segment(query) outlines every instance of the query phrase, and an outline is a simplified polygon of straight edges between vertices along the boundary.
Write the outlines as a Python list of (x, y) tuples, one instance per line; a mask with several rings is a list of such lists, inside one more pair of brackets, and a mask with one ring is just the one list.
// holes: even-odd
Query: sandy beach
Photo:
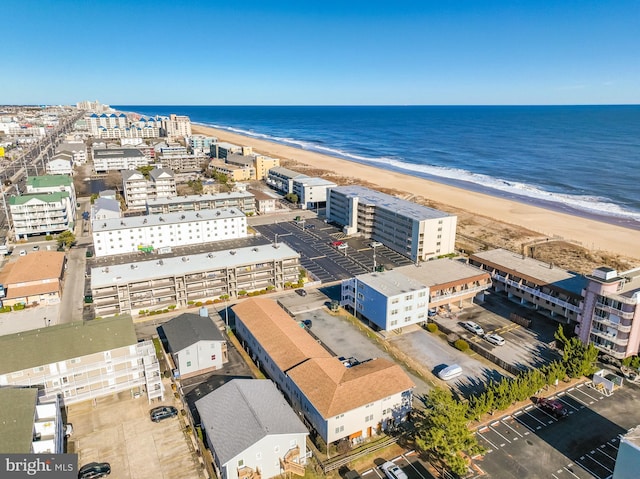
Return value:
[[(365, 182), (385, 189), (404, 193), (407, 198), (418, 196), (429, 200), (429, 205), (445, 211), (455, 213), (459, 210), (470, 213), (472, 217), (487, 222), (495, 221), (525, 228), (540, 235), (575, 242), (590, 250), (599, 250), (640, 260), (640, 235), (639, 231), (529, 205), (451, 186), (397, 172), (390, 171), (313, 152), (198, 125), (192, 125), (193, 132), (216, 137), (220, 140), (239, 145), (253, 147), (254, 152), (286, 160), (315, 169), (330, 171), (336, 175), (350, 179), (355, 183)], [(295, 170), (295, 165), (286, 165)]]

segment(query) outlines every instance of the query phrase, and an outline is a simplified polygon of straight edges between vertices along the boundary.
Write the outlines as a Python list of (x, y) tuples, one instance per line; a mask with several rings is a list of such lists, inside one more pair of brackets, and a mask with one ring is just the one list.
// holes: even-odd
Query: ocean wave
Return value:
[(640, 223), (640, 212), (626, 209), (605, 197), (589, 195), (574, 195), (551, 192), (529, 184), (507, 180), (482, 174), (474, 173), (468, 170), (405, 162), (402, 158), (385, 156), (379, 157), (371, 157), (335, 148), (320, 145), (316, 143), (292, 138), (274, 136), (249, 130), (209, 123), (200, 124), (242, 135), (295, 147), (365, 164), (372, 164), (380, 167), (392, 169), (403, 173), (425, 177), (437, 181), (438, 179), (469, 183), (481, 188), (486, 191), (495, 191), (507, 195), (511, 195), (528, 198), (534, 201), (542, 201), (582, 211), (591, 214), (630, 220)]

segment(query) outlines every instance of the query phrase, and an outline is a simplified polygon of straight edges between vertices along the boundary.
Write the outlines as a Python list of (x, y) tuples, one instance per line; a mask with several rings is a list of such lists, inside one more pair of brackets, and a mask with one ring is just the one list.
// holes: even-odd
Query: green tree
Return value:
[(563, 327), (560, 325), (554, 336), (557, 341), (563, 350), (563, 363), (568, 376), (572, 378), (577, 378), (581, 376), (591, 376), (596, 370), (596, 363), (598, 352), (596, 348), (592, 344), (586, 345), (576, 336), (569, 338), (566, 337)]
[(453, 472), (461, 476), (467, 475), (467, 461), (463, 454), (471, 456), (481, 453), (483, 449), (478, 443), (473, 433), (468, 429), (467, 422), (469, 411), (467, 404), (457, 401), (450, 393), (441, 388), (436, 388), (430, 392), (425, 401), (425, 409), (419, 412), (416, 422), (415, 441), (417, 447), (445, 465)]
[(139, 166), (137, 169), (137, 171), (141, 172), (147, 180), (150, 178), (150, 172), (155, 168), (152, 166), (147, 165), (143, 166)]
[(299, 198), (297, 194), (293, 193), (287, 193), (289, 194), (285, 195), (285, 199), (292, 203), (296, 204), (299, 202)]
[(76, 237), (72, 232), (67, 230), (57, 235), (57, 240), (58, 248), (69, 248), (76, 241)]

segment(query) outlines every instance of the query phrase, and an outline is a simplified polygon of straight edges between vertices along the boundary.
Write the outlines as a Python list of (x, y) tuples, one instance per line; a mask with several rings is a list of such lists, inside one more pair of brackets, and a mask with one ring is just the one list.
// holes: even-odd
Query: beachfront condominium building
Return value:
[(126, 135), (122, 134), (128, 128), (128, 117), (123, 113), (103, 113), (101, 114), (93, 113), (86, 116), (87, 124), (89, 132), (92, 136), (99, 138), (119, 138)]
[(171, 306), (181, 308), (200, 302), (212, 301), (224, 296), (234, 298), (256, 290), (284, 289), (286, 283), (297, 283), (299, 274), (299, 254), (284, 244), (248, 247), (177, 257), (166, 257), (158, 259), (96, 268), (91, 268), (91, 286), (95, 316), (109, 316), (125, 313), (137, 314), (142, 310), (154, 311), (167, 309)]
[(106, 173), (111, 171), (134, 170), (139, 167), (149, 165), (150, 161), (148, 157), (143, 154), (138, 148), (93, 148), (93, 157), (94, 169), (97, 174)]
[(526, 256), (501, 249), (495, 249), (474, 254), (469, 257), (469, 263), (489, 273), (493, 281), (492, 289), (496, 292), (505, 294), (509, 299), (561, 323), (576, 325), (580, 311), (583, 290), (586, 285), (586, 280), (584, 276), (570, 272), (556, 266)]
[(386, 359), (378, 358), (347, 366), (323, 347), (273, 300), (252, 298), (232, 306), (236, 321), (236, 332), (244, 347), (255, 359), (257, 363), (276, 384), (298, 414), (304, 417), (306, 421), (328, 445), (339, 440), (348, 440), (354, 444), (387, 430), (405, 420), (412, 407), (412, 390), (416, 385), (399, 366)]
[(157, 138), (161, 136), (161, 131), (162, 125), (159, 118), (149, 117), (140, 117), (140, 118), (131, 122), (131, 125), (127, 136), (130, 138)]
[(203, 170), (203, 166), (208, 163), (208, 157), (200, 154), (174, 153), (168, 153), (162, 152), (157, 155), (157, 164), (161, 165), (164, 168), (170, 169), (177, 172), (200, 172)]
[(151, 251), (164, 248), (169, 248), (242, 238), (247, 237), (247, 226), (245, 214), (235, 208), (223, 209), (177, 212), (158, 215), (136, 216), (92, 221), (92, 232), (96, 257)]
[(216, 142), (211, 144), (210, 151), (211, 157), (216, 158), (222, 160), (226, 160), (227, 157), (232, 154), (244, 155), (244, 154), (248, 155), (252, 153), (251, 147), (244, 147), (225, 142)]
[(587, 344), (592, 344), (600, 350), (615, 358), (620, 359), (638, 354), (640, 343), (640, 268), (624, 272), (618, 272), (612, 268), (601, 267), (594, 270), (592, 274), (586, 276), (587, 283), (583, 291), (584, 297), (581, 310), (578, 316), (578, 326), (576, 330), (581, 340)]
[(344, 233), (351, 235), (358, 234), (379, 242), (414, 261), (427, 260), (454, 252), (455, 246), (457, 217), (450, 214), (360, 186), (353, 185), (330, 188), (327, 200), (327, 217), (329, 221), (343, 226)]
[(146, 209), (146, 203), (149, 198), (166, 198), (174, 196), (177, 194), (175, 176), (172, 170), (158, 168), (154, 168), (149, 174), (148, 181), (141, 171), (133, 170), (123, 170), (122, 173), (124, 197), (129, 210), (142, 210)]
[(217, 138), (203, 135), (199, 134), (194, 134), (196, 135), (191, 135), (188, 139), (188, 144), (190, 152), (193, 154), (201, 156), (209, 156), (211, 151), (211, 145), (217, 142)]
[(146, 205), (147, 214), (164, 214), (176, 212), (205, 210), (223, 208), (235, 208), (250, 216), (256, 212), (256, 203), (254, 194), (247, 192), (242, 192), (234, 191), (226, 193), (194, 195), (176, 196), (160, 198), (148, 198)]
[(337, 186), (334, 182), (321, 178), (313, 177), (306, 177), (293, 180), (293, 193), (298, 196), (298, 203), (302, 209), (307, 209), (320, 208), (326, 206), (327, 193), (328, 189)]
[(279, 192), (286, 194), (293, 193), (293, 186), (294, 180), (302, 180), (310, 177), (306, 175), (283, 167), (277, 166), (268, 170), (266, 181), (267, 185)]
[(184, 138), (192, 136), (190, 117), (186, 116), (171, 114), (168, 118), (164, 117), (162, 121), (165, 134), (168, 138)]
[(251, 180), (254, 173), (253, 167), (245, 165), (243, 166), (240, 165), (227, 163), (221, 160), (211, 160), (209, 163), (209, 168), (218, 174), (224, 175), (231, 181), (237, 182), (240, 181), (247, 181)]
[(251, 179), (256, 180), (261, 180), (265, 179), (268, 173), (269, 169), (279, 166), (280, 160), (276, 158), (267, 157), (262, 155), (252, 154), (240, 154), (232, 153), (226, 155), (225, 160), (226, 164), (234, 165), (249, 169), (251, 173)]
[(153, 342), (149, 340), (138, 342), (131, 316), (120, 316), (93, 321), (67, 323), (8, 335), (0, 336), (0, 348), (3, 352), (3, 360), (0, 364), (0, 386), (36, 386), (41, 389), (43, 401), (54, 400), (59, 394), (67, 405), (111, 395), (121, 391), (131, 391), (132, 395), (146, 393), (149, 401), (163, 398), (163, 389), (158, 360)]
[(4, 454), (64, 454), (64, 426), (61, 413), (62, 407), (61, 400), (58, 396), (47, 401), (43, 400), (43, 392), (36, 387), (1, 387), (0, 392), (0, 424), (3, 424), (3, 433), (0, 437), (0, 450)]
[(418, 266), (412, 265), (396, 268), (392, 271), (378, 272), (361, 275), (342, 281), (341, 305), (351, 311), (357, 317), (367, 320), (378, 329), (391, 330), (426, 321), (430, 310), (435, 313), (436, 309), (450, 310), (454, 308), (463, 309), (464, 305), (471, 302), (491, 286), (490, 275), (476, 267), (451, 259), (438, 259), (423, 263)]

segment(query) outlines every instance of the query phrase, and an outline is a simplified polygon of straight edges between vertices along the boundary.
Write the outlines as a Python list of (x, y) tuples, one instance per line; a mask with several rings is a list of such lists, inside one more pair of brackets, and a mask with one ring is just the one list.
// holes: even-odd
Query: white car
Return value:
[(467, 321), (463, 323), (463, 327), (469, 331), (475, 334), (480, 336), (484, 335), (484, 330), (476, 323), (472, 321)]
[(20, 256), (25, 256), (27, 255), (27, 251), (25, 250), (20, 250), (19, 255)]
[(342, 250), (346, 249), (348, 248), (348, 244), (344, 243), (337, 245), (337, 249)]
[(484, 337), (487, 341), (495, 345), (501, 346), (505, 344), (505, 342), (504, 338), (497, 334), (489, 334)]
[(378, 247), (384, 246), (383, 245), (382, 243), (377, 241), (374, 241), (369, 244), (369, 246), (373, 248)]
[(388, 479), (408, 479), (407, 474), (398, 466), (390, 461), (386, 461), (381, 467)]

